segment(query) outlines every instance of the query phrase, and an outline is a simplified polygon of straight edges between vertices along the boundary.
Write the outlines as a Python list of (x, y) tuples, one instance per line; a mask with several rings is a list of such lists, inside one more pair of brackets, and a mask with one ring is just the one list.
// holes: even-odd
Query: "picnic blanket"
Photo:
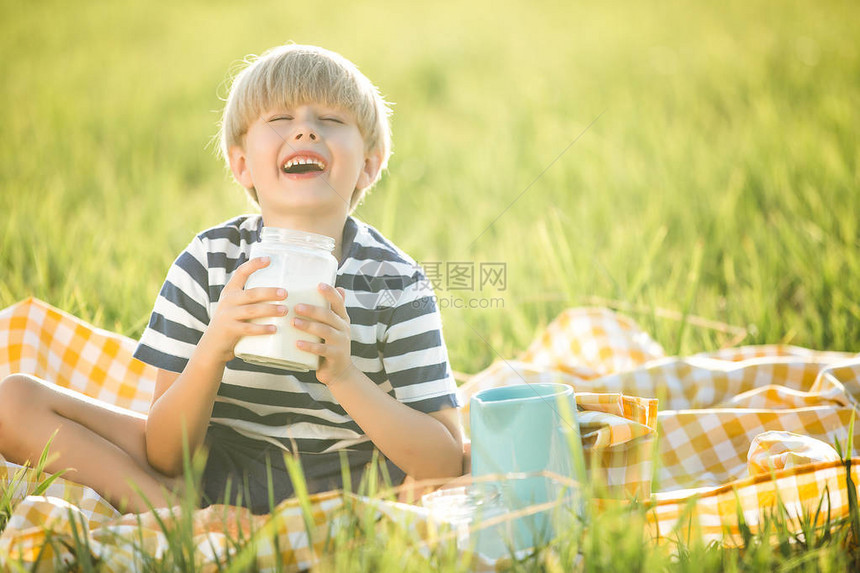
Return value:
[[(857, 484), (860, 459), (835, 460), (804, 441), (792, 457), (793, 441), (768, 432), (789, 432), (828, 444), (848, 442), (848, 432), (860, 391), (860, 354), (818, 352), (790, 346), (750, 346), (685, 357), (666, 357), (662, 348), (631, 319), (604, 308), (569, 309), (552, 322), (516, 360), (499, 360), (459, 388), (465, 400), (481, 389), (514, 384), (553, 381), (575, 386), (581, 432), (593, 479), (605, 483), (608, 494), (650, 500), (649, 524), (656, 541), (665, 540), (680, 520), (696, 526), (706, 538), (731, 543), (739, 530), (738, 513), (754, 530), (762, 512), (778, 499), (793, 513), (816, 505), (824, 492), (829, 492), (830, 515), (835, 518), (848, 514), (847, 470)], [(271, 516), (253, 516), (245, 509), (215, 505), (195, 512), (189, 521), (169, 508), (139, 515), (122, 515), (94, 490), (59, 477), (40, 495), (31, 495), (45, 476), (0, 459), (0, 495), (12, 498), (15, 508), (0, 538), (0, 567), (9, 558), (50, 570), (54, 563), (73, 560), (77, 541), (99, 558), (104, 571), (123, 571), (140, 567), (140, 552), (158, 559), (170, 546), (162, 528), (188, 526), (198, 567), (222, 562), (236, 550), (230, 540), (270, 526), (272, 535), (261, 537), (254, 558), (260, 570), (274, 570), (277, 561), (287, 570), (307, 569), (324, 559), (327, 539), (337, 531), (344, 509), (369, 508), (384, 522), (407, 528), (419, 541), (430, 537), (425, 508), (334, 491), (311, 496), (307, 505), (295, 499), (283, 501)], [(131, 358), (136, 341), (92, 326), (32, 297), (0, 312), (0, 376), (22, 371), (130, 410), (146, 413), (154, 388), (155, 370)], [(759, 473), (749, 475), (748, 453)], [(699, 500), (691, 510), (688, 501)]]

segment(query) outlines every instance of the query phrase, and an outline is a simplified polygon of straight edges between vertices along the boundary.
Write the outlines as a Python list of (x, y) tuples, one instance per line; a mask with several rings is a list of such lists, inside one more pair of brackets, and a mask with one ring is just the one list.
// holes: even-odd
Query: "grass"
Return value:
[[(860, 350), (860, 144), (860, 49), (853, 32), (860, 6), (847, 0), (770, 2), (731, 0), (712, 7), (675, 0), (581, 4), (515, 1), (493, 4), (444, 0), (424, 6), (335, 2), (322, 9), (300, 10), (290, 3), (151, 2), (21, 3), (2, 0), (4, 17), (0, 23), (0, 126), (0, 307), (33, 295), (109, 330), (139, 337), (170, 262), (197, 232), (250, 209), (209, 146), (225, 91), (225, 73), (243, 56), (289, 40), (326, 46), (349, 56), (396, 103), (393, 123), (395, 152), (388, 173), (357, 212), (420, 262), (504, 262), (508, 288), (467, 292), (442, 288), (439, 297), (504, 297), (504, 309), (442, 309), (452, 367), (476, 373), (499, 356), (514, 357), (561, 310), (599, 297), (619, 302), (670, 352), (684, 354), (717, 348), (733, 337), (689, 319), (696, 315), (748, 330), (743, 343), (792, 343), (816, 349)], [(581, 546), (591, 563), (640, 563), (671, 570), (842, 569), (836, 541), (780, 557), (765, 545), (733, 552), (691, 544), (673, 559), (626, 536), (624, 526), (602, 525)], [(367, 544), (371, 562), (394, 568), (382, 539)], [(540, 566), (553, 571), (553, 556)]]
[[(740, 572), (753, 571), (810, 572), (855, 570), (860, 564), (860, 539), (857, 527), (860, 517), (856, 496), (849, 495), (849, 516), (837, 519), (830, 515), (829, 492), (826, 488), (814, 510), (806, 509), (794, 517), (779, 498), (774, 508), (763, 511), (760, 525), (754, 528), (748, 525), (739, 505), (738, 519), (741, 544), (736, 547), (725, 547), (715, 542), (703, 544), (689, 513), (679, 519), (676, 527), (658, 544), (649, 536), (648, 503), (596, 503), (599, 487), (585, 493), (585, 510), (580, 513), (563, 507), (556, 536), (527, 553), (503, 558), (497, 570), (509, 572), (532, 571), (559, 572), (668, 571), (704, 573), (722, 571)], [(380, 517), (372, 505), (347, 496), (328, 529), (317, 571), (470, 571), (477, 563), (473, 554), (459, 552), (443, 529), (440, 543), (426, 545), (411, 529)], [(167, 543), (162, 555), (154, 556), (140, 534), (139, 540), (125, 538), (125, 547), (133, 553), (136, 570), (151, 572), (196, 571), (204, 565), (192, 539), (194, 498), (199, 487), (203, 465), (200, 456), (192, 463), (185, 455), (185, 476), (191, 493), (178, 508), (170, 509), (170, 522), (154, 514)], [(68, 571), (94, 572), (115, 570), (91, 546), (86, 521), (70, 511), (71, 535), (55, 535), (49, 531), (35, 565), (8, 559), (5, 564), (10, 571), (27, 571), (36, 566)], [(256, 530), (252, 522), (249, 535), (239, 526), (237, 537), (226, 540), (230, 551), (211, 561), (213, 572), (260, 571), (257, 554), (263, 544), (278, 548), (278, 530), (285, 526), (270, 499), (272, 517)], [(285, 458), (294, 480), (307, 534), (312, 540), (318, 533), (298, 459)], [(359, 491), (373, 500), (390, 499), (390, 489), (364, 483)], [(56, 476), (47, 477), (34, 486), (34, 495), (44, 492)], [(8, 498), (0, 499), (0, 514), (11, 514), (13, 507)], [(36, 470), (41, 473), (51, 442), (45, 448)], [(283, 564), (275, 560), (271, 565), (277, 571), (283, 570)], [(848, 472), (847, 483), (850, 492), (854, 485)], [(13, 480), (13, 489), (20, 485), (20, 475)], [(229, 530), (225, 513), (224, 530)], [(510, 514), (495, 519), (511, 519)]]
[[(510, 2), (492, 9), (478, 4), (435, 4), (433, 9), (338, 5), (320, 26), (314, 16), (277, 3), (259, 4), (254, 10), (186, 1), (155, 9), (140, 1), (117, 6), (103, 0), (72, 8), (60, 2), (11, 4), (2, 26), (4, 86), (0, 87), (0, 122), (4, 127), (0, 176), (0, 305), (33, 295), (105, 327), (135, 337), (141, 333), (169, 264), (195, 233), (251, 208), (207, 145), (214, 134), (227, 72), (240, 58), (289, 39), (328, 46), (354, 59), (396, 105), (393, 123), (395, 150), (388, 173), (357, 212), (420, 262), (505, 262), (508, 289), (465, 292), (442, 288), (439, 298), (503, 296), (505, 309), (442, 309), (453, 367), (475, 373), (499, 355), (515, 356), (556, 313), (595, 295), (640, 306), (686, 312), (753, 329), (745, 343), (789, 342), (813, 348), (857, 350), (860, 337), (858, 150), (860, 52), (849, 25), (859, 10), (852, 2), (724, 3), (718, 9), (675, 2), (614, 2), (565, 8), (544, 3)], [(635, 315), (669, 352), (689, 353), (717, 347), (726, 340), (717, 333), (642, 313)], [(699, 259), (697, 288), (691, 291), (689, 273)], [(596, 117), (600, 119), (562, 154)], [(356, 21), (372, 32), (357, 34)]]

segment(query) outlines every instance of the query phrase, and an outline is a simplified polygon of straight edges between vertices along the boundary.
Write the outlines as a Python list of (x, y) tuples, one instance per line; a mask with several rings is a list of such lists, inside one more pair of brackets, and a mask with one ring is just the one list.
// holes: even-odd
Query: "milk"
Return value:
[(318, 343), (323, 342), (320, 338), (295, 328), (291, 321), (297, 317), (293, 308), (299, 303), (330, 309), (329, 303), (318, 290), (319, 283), (334, 285), (337, 269), (337, 261), (331, 254), (335, 241), (329, 237), (296, 231), (266, 227), (262, 234), (262, 241), (252, 246), (251, 257), (267, 256), (271, 259), (269, 265), (254, 272), (247, 280), (245, 288), (268, 287), (284, 288), (287, 292), (287, 299), (283, 302), (289, 311), (286, 316), (258, 318), (251, 321), (257, 324), (273, 325), (278, 329), (274, 334), (241, 337), (234, 349), (235, 357), (251, 363), (303, 372), (319, 369), (319, 355), (298, 348), (295, 343), (299, 340)]
[(291, 321), (297, 316), (294, 311), (294, 305), (301, 304), (319, 306), (327, 309), (331, 306), (315, 288), (296, 291), (289, 291), (286, 303), (288, 314), (282, 317), (271, 317), (254, 319), (252, 323), (276, 326), (277, 332), (265, 335), (243, 337), (236, 346), (234, 352), (237, 357), (247, 362), (305, 372), (318, 369), (320, 356), (301, 349), (296, 346), (296, 341), (301, 340), (318, 343), (323, 341), (320, 338), (294, 327)]

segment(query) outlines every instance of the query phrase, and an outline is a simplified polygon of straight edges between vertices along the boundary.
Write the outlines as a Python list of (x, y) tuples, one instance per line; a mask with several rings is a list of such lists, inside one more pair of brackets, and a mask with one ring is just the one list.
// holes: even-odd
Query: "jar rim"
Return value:
[(304, 231), (277, 227), (263, 226), (260, 237), (261, 241), (317, 248), (329, 251), (333, 251), (335, 244), (335, 239), (325, 235)]

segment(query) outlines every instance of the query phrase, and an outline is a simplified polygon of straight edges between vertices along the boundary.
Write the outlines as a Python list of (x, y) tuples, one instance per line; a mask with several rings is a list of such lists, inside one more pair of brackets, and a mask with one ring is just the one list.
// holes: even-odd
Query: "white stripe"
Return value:
[(384, 359), (384, 365), (387, 373), (391, 374), (414, 368), (439, 364), (445, 360), (446, 354), (441, 346), (437, 346), (429, 349), (422, 349), (404, 353), (399, 355), (387, 355)]
[(354, 431), (343, 428), (337, 428), (304, 422), (288, 426), (269, 426), (248, 421), (225, 418), (211, 418), (211, 421), (228, 426), (249, 436), (266, 436), (285, 439), (314, 439), (318, 440), (345, 439), (355, 439), (364, 437)]
[[(142, 335), (140, 342), (143, 344), (161, 352), (177, 358), (189, 359), (194, 351), (196, 345), (183, 342), (169, 337), (151, 328), (147, 328)], [(164, 350), (169, 348), (169, 351)]]
[(447, 377), (442, 379), (418, 384), (414, 384), (404, 387), (394, 389), (398, 400), (405, 402), (413, 402), (447, 395), (453, 392), (451, 383), (454, 379)]
[(220, 396), (216, 396), (215, 401), (225, 403), (237, 405), (250, 411), (259, 416), (263, 416), (274, 414), (292, 413), (311, 417), (336, 424), (341, 424), (351, 422), (351, 418), (326, 409), (319, 410), (315, 409), (297, 408), (270, 405), (244, 401)]
[(210, 283), (212, 287), (221, 288), (223, 289), (230, 277), (228, 277), (225, 268), (209, 268), (209, 277)]
[(393, 324), (388, 328), (384, 336), (384, 341), (388, 344), (394, 341), (416, 335), (435, 330), (440, 330), (438, 320), (435, 314), (425, 314), (411, 319)]
[(337, 403), (333, 396), (326, 386), (316, 383), (305, 383), (298, 380), (295, 376), (287, 374), (276, 374), (235, 370), (227, 368), (224, 373), (222, 383), (231, 385), (240, 388), (248, 388), (308, 395), (317, 402)]
[(227, 258), (234, 259), (238, 258), (243, 253), (247, 254), (250, 250), (251, 243), (241, 238), (238, 244), (227, 238), (215, 237), (207, 239), (208, 252), (213, 253), (224, 253)]
[(162, 296), (159, 296), (159, 302), (155, 308), (164, 318), (197, 331), (201, 333), (205, 331), (207, 325), (196, 318), (186, 310), (178, 305)]
[(380, 373), (383, 369), (382, 361), (378, 358), (374, 358), (352, 357), (353, 364), (360, 370), (365, 373)]
[(351, 339), (367, 344), (375, 344), (377, 341), (377, 335), (378, 325), (374, 325), (366, 326), (364, 325), (350, 324), (350, 331)]
[(328, 448), (322, 451), (322, 453), (328, 453), (355, 446), (356, 445), (368, 442), (370, 441), (370, 437), (365, 436), (364, 437), (352, 440), (342, 440), (337, 442)]
[[(168, 272), (166, 279), (195, 301), (208, 301), (208, 291), (201, 285), (184, 269), (178, 265), (172, 265)], [(196, 260), (204, 270), (208, 268), (208, 263), (205, 248), (199, 241), (195, 240), (189, 246), (186, 253)]]

